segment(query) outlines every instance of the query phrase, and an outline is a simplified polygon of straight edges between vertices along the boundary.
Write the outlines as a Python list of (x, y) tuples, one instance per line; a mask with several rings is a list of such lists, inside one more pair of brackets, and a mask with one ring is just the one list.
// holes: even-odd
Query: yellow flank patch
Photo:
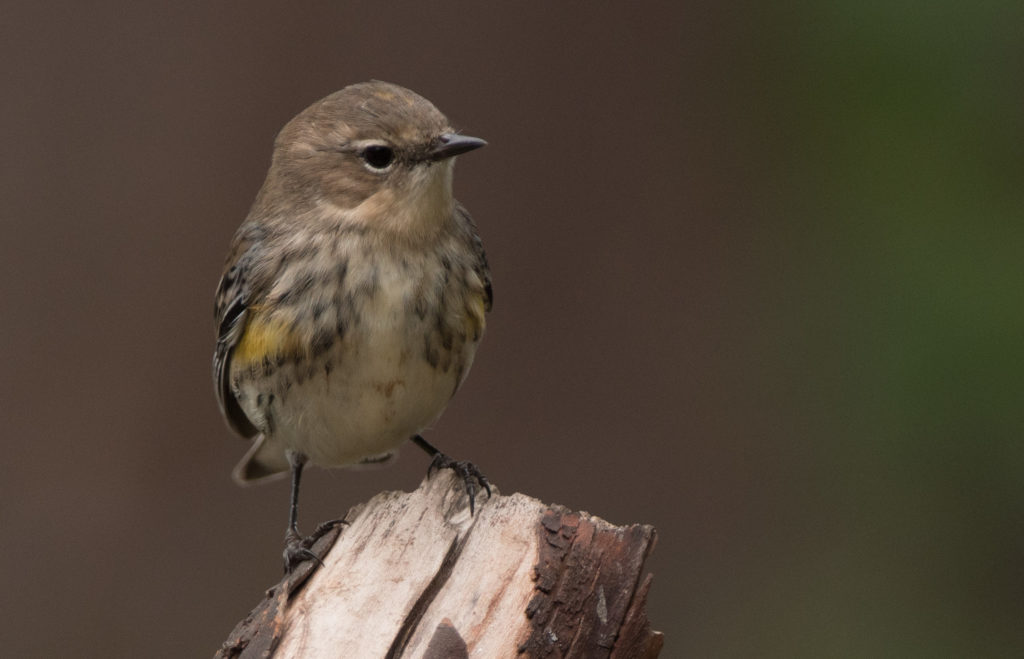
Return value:
[(249, 320), (240, 341), (235, 347), (233, 355), (233, 360), (244, 362), (261, 362), (265, 359), (275, 360), (283, 356), (295, 356), (305, 352), (304, 344), (293, 330), (291, 324), (280, 319), (270, 318), (261, 318), (258, 314)]

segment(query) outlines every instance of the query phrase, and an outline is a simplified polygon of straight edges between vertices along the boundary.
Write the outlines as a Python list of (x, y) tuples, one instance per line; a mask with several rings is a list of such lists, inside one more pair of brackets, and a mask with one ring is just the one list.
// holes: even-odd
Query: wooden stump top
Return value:
[(615, 526), (589, 514), (544, 504), (523, 494), (478, 496), (476, 514), (471, 518), (463, 488), (451, 472), (443, 471), (425, 480), (415, 492), (384, 492), (350, 510), (345, 523), (326, 534), (314, 548), (325, 567), (308, 562), (268, 591), (265, 598), (233, 631), (216, 657), (389, 657), (442, 658), (469, 657), (595, 657), (626, 658), (657, 657), (662, 645), (662, 634), (651, 631), (644, 606), (653, 577), (643, 572), (644, 562), (656, 543), (654, 528), (645, 525)]

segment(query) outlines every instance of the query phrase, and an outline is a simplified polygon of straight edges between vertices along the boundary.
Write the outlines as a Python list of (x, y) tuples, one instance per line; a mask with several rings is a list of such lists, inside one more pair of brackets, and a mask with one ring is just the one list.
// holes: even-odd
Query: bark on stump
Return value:
[(655, 529), (645, 525), (618, 527), (586, 513), (548, 505), (521, 494), (478, 496), (476, 514), (471, 518), (463, 488), (450, 471), (443, 471), (424, 481), (415, 492), (384, 492), (350, 510), (345, 523), (322, 537), (313, 550), (323, 558), (324, 568), (308, 562), (271, 589), (251, 613), (237, 625), (215, 657), (223, 658), (288, 657), (317, 658), (409, 657), (434, 659), (464, 657), (581, 657), (640, 658), (657, 657), (662, 645), (662, 633), (651, 631), (644, 605), (653, 578), (642, 567), (655, 542)]

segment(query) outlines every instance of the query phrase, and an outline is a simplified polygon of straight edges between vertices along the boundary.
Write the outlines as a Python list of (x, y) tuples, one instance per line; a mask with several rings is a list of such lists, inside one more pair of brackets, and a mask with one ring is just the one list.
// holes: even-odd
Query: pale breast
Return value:
[[(388, 451), (435, 421), (468, 371), (482, 332), (482, 292), (470, 265), (448, 255), (446, 250), (383, 258), (367, 249), (348, 249), (329, 260), (314, 256), (286, 272), (290, 285), (273, 289), (279, 303), (274, 311), (254, 321), (279, 330), (285, 326), (288, 346), (299, 351), (269, 359), (241, 361), (232, 368), (239, 400), (244, 411), (272, 442), (307, 454), (313, 462), (329, 466), (351, 464)], [(301, 294), (287, 293), (309, 279), (322, 279), (326, 272), (335, 278), (336, 286), (309, 285)]]

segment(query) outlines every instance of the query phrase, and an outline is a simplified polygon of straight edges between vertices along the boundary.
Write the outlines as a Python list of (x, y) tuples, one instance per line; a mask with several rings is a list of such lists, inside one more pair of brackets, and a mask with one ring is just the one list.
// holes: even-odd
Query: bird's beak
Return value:
[(439, 161), (485, 146), (487, 142), (479, 138), (449, 133), (445, 133), (438, 137), (434, 145), (427, 154), (428, 159), (432, 161)]

